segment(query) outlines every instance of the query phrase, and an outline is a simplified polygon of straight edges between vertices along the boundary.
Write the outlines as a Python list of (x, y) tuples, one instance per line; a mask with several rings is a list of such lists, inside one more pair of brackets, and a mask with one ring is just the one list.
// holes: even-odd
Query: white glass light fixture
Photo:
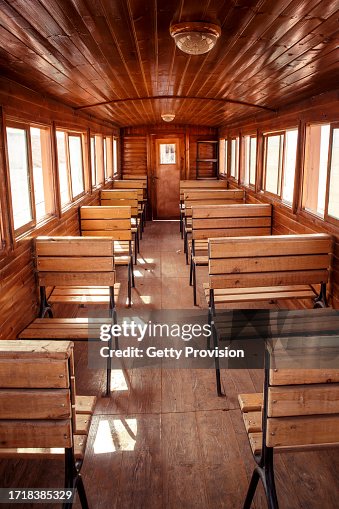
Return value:
[(166, 122), (170, 122), (174, 120), (175, 116), (175, 114), (161, 114), (161, 118)]
[(183, 23), (172, 24), (170, 27), (170, 34), (174, 39), (177, 46), (180, 50), (188, 54), (195, 55), (203, 54), (209, 52), (215, 45), (221, 34), (221, 29), (219, 25), (206, 22), (181, 22)]

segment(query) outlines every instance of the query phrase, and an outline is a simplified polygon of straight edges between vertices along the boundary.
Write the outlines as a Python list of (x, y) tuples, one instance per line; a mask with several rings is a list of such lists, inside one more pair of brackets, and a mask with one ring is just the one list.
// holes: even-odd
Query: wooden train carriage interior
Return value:
[[(50, 507), (49, 490), (74, 490), (74, 499), (57, 500), (62, 508), (173, 509), (337, 509), (339, 497), (339, 110), (339, 6), (337, 0), (56, 0), (1, 0), (0, 5), (0, 484), (0, 503), (9, 507), (15, 489), (17, 507)], [(200, 319), (210, 332), (207, 341), (167, 338), (166, 349), (157, 335), (154, 360), (148, 353), (146, 339), (127, 344), (127, 328), (120, 337), (116, 329), (127, 319), (143, 324), (169, 320), (174, 312), (189, 319), (190, 328)], [(99, 350), (104, 340), (110, 353), (99, 367), (92, 364), (91, 352)], [(151, 358), (139, 363), (136, 346)], [(239, 360), (222, 359), (232, 351)], [(244, 341), (244, 350), (236, 350), (236, 341)], [(190, 342), (196, 349), (187, 361)]]

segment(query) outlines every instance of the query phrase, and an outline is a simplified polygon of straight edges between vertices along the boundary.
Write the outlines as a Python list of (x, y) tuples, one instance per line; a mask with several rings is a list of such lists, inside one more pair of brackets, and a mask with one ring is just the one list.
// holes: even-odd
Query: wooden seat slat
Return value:
[(76, 406), (76, 413), (79, 414), (86, 414), (93, 415), (97, 399), (97, 397), (95, 396), (82, 396), (76, 395), (75, 399), (76, 403), (75, 408)]
[[(64, 448), (8, 448), (6, 449), (0, 449), (0, 457), (4, 459), (16, 458), (19, 456), (25, 459), (35, 459), (39, 458), (44, 459), (60, 459), (64, 460)], [(87, 435), (73, 435), (74, 452), (74, 456), (76, 460), (83, 460), (85, 452), (86, 447)]]
[(88, 435), (89, 430), (91, 422), (91, 415), (87, 414), (76, 414), (76, 428), (74, 432), (74, 435)]
[(261, 411), (258, 411), (254, 412), (246, 412), (242, 414), (245, 427), (247, 433), (254, 433), (261, 432), (262, 430), (262, 415)]
[(6, 419), (23, 419), (29, 414), (31, 419), (61, 419), (63, 420), (71, 415), (71, 406), (69, 390), (65, 389), (46, 389), (43, 391), (35, 389), (26, 389), (19, 388), (15, 389), (0, 389), (0, 410), (1, 418)]
[(13, 425), (13, 420), (0, 419), (0, 439), (1, 447), (8, 448), (19, 448), (24, 447), (31, 448), (40, 447), (44, 448), (57, 447), (67, 448), (72, 446), (72, 429), (70, 419), (60, 420), (28, 420), (26, 413), (26, 418), (21, 420), (15, 420), (15, 428)]
[[(322, 384), (315, 384), (283, 386), (281, 387), (272, 386), (268, 388), (268, 396), (269, 394), (267, 413), (268, 417), (277, 417), (328, 414), (339, 413), (339, 384), (329, 383), (325, 386)], [(296, 383), (299, 379), (297, 372), (293, 381)]]
[(81, 257), (90, 256), (108, 256), (113, 257), (114, 252), (112, 243), (106, 239), (102, 239), (99, 244), (97, 237), (86, 237), (88, 238), (66, 236), (64, 237), (46, 237), (40, 236), (39, 241), (36, 245), (36, 254), (39, 256), (52, 256), (54, 257), (65, 254), (65, 248), (67, 248), (67, 252), (69, 256), (83, 256)]
[(238, 399), (241, 411), (244, 412), (258, 412), (261, 410), (263, 403), (263, 397), (262, 393), (249, 393), (247, 394), (240, 394), (238, 395)]

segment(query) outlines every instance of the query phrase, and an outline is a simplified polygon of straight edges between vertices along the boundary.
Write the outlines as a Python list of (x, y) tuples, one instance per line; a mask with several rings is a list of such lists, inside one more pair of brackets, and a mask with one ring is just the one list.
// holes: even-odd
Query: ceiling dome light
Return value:
[(170, 28), (170, 34), (174, 39), (177, 46), (180, 50), (188, 54), (197, 55), (203, 54), (209, 52), (215, 45), (221, 34), (221, 29), (219, 25), (206, 22), (184, 22), (171, 25)]
[(161, 118), (166, 122), (170, 122), (174, 120), (175, 116), (175, 114), (161, 114)]

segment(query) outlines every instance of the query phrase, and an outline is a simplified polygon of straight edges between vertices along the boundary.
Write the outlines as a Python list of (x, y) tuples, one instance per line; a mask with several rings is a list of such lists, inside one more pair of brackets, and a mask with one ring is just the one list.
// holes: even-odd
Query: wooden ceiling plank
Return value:
[[(310, 28), (311, 34), (311, 38), (308, 32), (305, 37), (299, 38), (296, 43), (289, 45), (286, 49), (286, 43), (279, 41), (279, 47), (284, 48), (280, 52), (275, 61), (273, 61), (273, 55), (277, 53), (278, 49), (274, 50), (271, 55), (267, 54), (266, 55), (256, 59), (256, 67), (260, 68), (260, 73), (264, 73), (267, 68), (275, 66), (275, 70), (281, 70), (284, 65), (289, 65), (294, 59), (294, 55), (293, 48), (302, 47), (304, 53), (297, 52), (296, 58), (297, 58), (307, 51), (308, 48), (312, 48), (312, 40), (317, 33), (320, 32), (317, 40), (322, 39), (322, 32), (328, 33), (326, 26), (322, 27), (325, 29), (319, 28), (329, 22), (328, 29), (330, 29), (330, 25), (334, 22), (333, 29), (337, 29), (338, 24), (336, 15), (332, 13), (331, 18), (322, 22), (318, 18), (318, 22), (313, 20), (313, 26)], [(253, 80), (257, 73), (254, 73), (247, 78)], [(262, 75), (258, 79), (259, 83), (263, 80)], [(261, 61), (266, 62), (265, 65), (261, 65)], [(232, 93), (237, 93), (236, 88)], [(310, 42), (306, 40), (310, 38)], [(293, 35), (290, 39), (293, 40)]]
[[(75, 57), (75, 61), (69, 62), (64, 55), (66, 54), (66, 47), (64, 43), (61, 52), (50, 43), (51, 38), (47, 39), (42, 35), (30, 24), (29, 19), (25, 20), (22, 16), (7, 5), (6, 7), (12, 11), (12, 16), (8, 16), (2, 24), (5, 28), (28, 48), (36, 53), (43, 59), (47, 61), (61, 72), (86, 89), (88, 89), (88, 82), (86, 87), (85, 79), (90, 77), (90, 72), (87, 72), (87, 76), (80, 71), (79, 74), (74, 73), (74, 67), (79, 68), (79, 64), (84, 65), (87, 63), (87, 68), (94, 69), (84, 60), (83, 56), (78, 58), (79, 54), (73, 44), (71, 51), (67, 46), (67, 53), (71, 53)], [(102, 88), (92, 87), (92, 96), (99, 98), (107, 97), (102, 92)], [(101, 78), (96, 71), (91, 77), (91, 83), (93, 84), (95, 79)], [(58, 37), (59, 41), (62, 38)]]
[(111, 91), (111, 96), (122, 97), (126, 94), (127, 85), (118, 75), (112, 67), (112, 63), (105, 53), (107, 48), (98, 42), (94, 37), (94, 31), (105, 32), (105, 25), (102, 17), (93, 18), (92, 14), (82, 0), (74, 0), (74, 5), (67, 0), (64, 0), (52, 3), (48, 0), (39, 0), (41, 3), (46, 4), (46, 7), (53, 16), (69, 36), (73, 42), (85, 56), (98, 73), (104, 78)]

